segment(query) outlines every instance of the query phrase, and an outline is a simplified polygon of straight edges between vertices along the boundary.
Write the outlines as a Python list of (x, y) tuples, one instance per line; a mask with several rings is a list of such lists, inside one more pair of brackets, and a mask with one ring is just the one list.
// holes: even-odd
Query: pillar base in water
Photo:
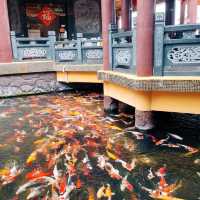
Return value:
[(118, 113), (118, 101), (110, 97), (106, 96), (104, 96), (104, 111), (108, 113)]
[(135, 110), (135, 127), (140, 130), (150, 130), (154, 128), (153, 113), (154, 112), (148, 111), (143, 111)]

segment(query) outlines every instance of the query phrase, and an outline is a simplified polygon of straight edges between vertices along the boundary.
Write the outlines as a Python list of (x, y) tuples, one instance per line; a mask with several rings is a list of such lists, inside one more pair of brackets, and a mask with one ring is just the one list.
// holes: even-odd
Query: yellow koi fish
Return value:
[(32, 152), (28, 158), (27, 157), (26, 164), (29, 164), (27, 165), (31, 164), (33, 164), (31, 163), (37, 159), (37, 153), (35, 150), (33, 153)]
[(109, 158), (113, 159), (114, 160), (118, 160), (120, 158), (116, 157), (118, 156), (108, 151), (106, 151), (107, 154)]

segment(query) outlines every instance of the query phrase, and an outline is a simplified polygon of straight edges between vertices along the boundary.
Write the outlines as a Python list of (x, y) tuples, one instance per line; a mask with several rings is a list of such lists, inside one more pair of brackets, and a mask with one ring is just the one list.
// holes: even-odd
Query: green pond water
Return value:
[[(163, 131), (155, 131), (149, 135), (135, 131), (133, 122), (134, 116), (129, 114), (107, 115), (103, 112), (103, 97), (95, 93), (82, 94), (76, 93), (61, 93), (55, 94), (32, 96), (16, 98), (0, 99), (0, 200), (49, 199), (68, 200), (86, 200), (101, 199), (126, 200), (173, 199), (174, 196), (178, 199), (196, 200), (200, 199), (200, 152), (199, 154), (200, 145), (199, 141), (192, 141), (190, 137), (182, 137), (175, 136)], [(159, 192), (167, 196), (161, 198), (157, 193)], [(104, 186), (102, 193), (98, 190)], [(28, 186), (23, 188), (23, 184), (29, 184)], [(73, 188), (67, 194), (68, 188)], [(180, 133), (184, 133), (180, 126)], [(151, 197), (155, 192), (157, 196)], [(167, 139), (163, 142), (161, 139)]]

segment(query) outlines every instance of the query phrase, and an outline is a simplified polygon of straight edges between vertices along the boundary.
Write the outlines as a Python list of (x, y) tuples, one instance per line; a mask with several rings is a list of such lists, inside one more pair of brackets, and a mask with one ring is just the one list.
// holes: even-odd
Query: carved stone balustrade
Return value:
[(160, 17), (156, 18), (155, 33), (154, 56), (154, 75), (195, 75), (200, 75), (200, 24), (188, 25), (164, 26), (164, 15), (160, 12)]

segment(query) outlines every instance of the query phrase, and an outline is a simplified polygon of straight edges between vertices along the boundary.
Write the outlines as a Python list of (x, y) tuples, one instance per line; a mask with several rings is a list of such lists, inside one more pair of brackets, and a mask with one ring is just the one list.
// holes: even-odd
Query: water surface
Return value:
[[(171, 136), (166, 132), (162, 133), (157, 131), (153, 132), (150, 136), (145, 134), (139, 133), (133, 128), (133, 115), (125, 114), (106, 116), (103, 111), (103, 103), (101, 95), (95, 93), (83, 94), (73, 93), (69, 94), (62, 93), (58, 94), (31, 96), (19, 98), (4, 99), (0, 100), (0, 200), (19, 199), (58, 199), (87, 200), (97, 199), (97, 192), (100, 199), (128, 200), (135, 199), (147, 200), (150, 199), (163, 199), (157, 193), (165, 190), (166, 195), (165, 199), (173, 199), (175, 197), (180, 199), (195, 200), (199, 199), (200, 195), (200, 155), (198, 151), (200, 146), (198, 141), (191, 141), (186, 138), (180, 138), (175, 136)], [(23, 190), (22, 186), (27, 183), (32, 183)], [(71, 188), (69, 195), (65, 192)], [(166, 137), (166, 141), (160, 141)], [(185, 131), (180, 129), (180, 133)], [(193, 147), (188, 149), (189, 145)]]

